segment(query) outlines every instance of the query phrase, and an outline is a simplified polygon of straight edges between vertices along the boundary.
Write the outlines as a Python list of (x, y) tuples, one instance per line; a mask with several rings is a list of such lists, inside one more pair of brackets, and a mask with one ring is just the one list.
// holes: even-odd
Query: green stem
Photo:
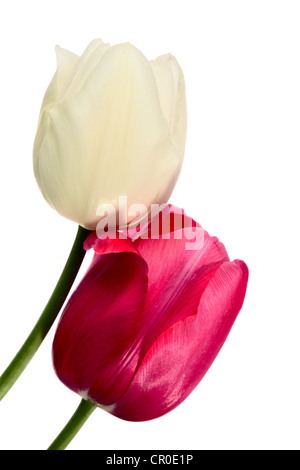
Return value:
[(92, 402), (88, 400), (82, 399), (77, 409), (69, 421), (48, 449), (49, 450), (64, 450), (72, 440), (95, 409), (97, 406)]
[(45, 308), (38, 321), (25, 342), (15, 357), (0, 378), (0, 402), (24, 370), (36, 352), (43, 341), (55, 320), (72, 286), (84, 258), (85, 252), (83, 244), (90, 231), (79, 226), (76, 238), (63, 271), (53, 292)]

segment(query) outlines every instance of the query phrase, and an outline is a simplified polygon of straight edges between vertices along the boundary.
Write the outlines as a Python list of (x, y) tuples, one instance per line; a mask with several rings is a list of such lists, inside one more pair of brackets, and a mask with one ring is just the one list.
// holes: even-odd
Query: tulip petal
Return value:
[[(160, 335), (175, 323), (197, 313), (198, 303), (209, 282), (221, 264), (230, 259), (223, 244), (215, 237), (211, 237), (200, 226), (195, 227), (188, 227), (183, 231), (176, 231), (170, 234), (170, 239), (161, 238), (157, 240), (137, 240), (136, 245), (139, 252), (148, 264), (148, 292), (146, 310), (144, 318), (143, 327), (146, 334), (143, 346), (143, 351), (147, 351)], [(193, 235), (202, 244), (194, 250), (187, 250), (186, 247)], [(181, 238), (177, 238), (180, 234)]]
[(87, 47), (84, 52), (77, 61), (73, 71), (72, 75), (69, 75), (69, 79), (65, 82), (64, 86), (61, 90), (59, 97), (59, 99), (64, 99), (67, 97), (78, 93), (90, 75), (101, 60), (104, 54), (109, 48), (109, 44), (104, 43), (101, 39), (96, 39), (91, 41)]
[(175, 186), (180, 173), (185, 149), (187, 125), (187, 118), (186, 97), (185, 82), (183, 73), (176, 59), (170, 53), (157, 58), (156, 60), (150, 62), (153, 71), (155, 76), (163, 115), (169, 124), (169, 130), (172, 141), (177, 151), (178, 159), (177, 171), (173, 174), (173, 180), (169, 187), (162, 187), (157, 202), (162, 203), (167, 202), (170, 196), (170, 189), (171, 185)]
[(176, 144), (181, 150), (182, 154), (184, 152), (186, 133), (187, 112), (186, 108), (185, 83), (183, 73), (175, 57), (170, 54), (166, 54), (150, 62), (153, 71), (155, 76), (162, 112), (168, 123), (169, 123), (170, 133)]
[(50, 202), (47, 195), (40, 178), (38, 158), (39, 158), (39, 150), (49, 128), (50, 120), (48, 114), (44, 111), (56, 102), (65, 82), (72, 71), (79, 57), (75, 54), (56, 45), (57, 69), (45, 93), (42, 103), (39, 118), (37, 132), (34, 143), (33, 156), (34, 173), (41, 191), (48, 202)]
[(208, 284), (199, 303), (197, 315), (188, 318), (175, 324), (161, 335), (146, 355), (127, 392), (114, 406), (106, 410), (119, 418), (131, 421), (142, 421), (156, 418), (170, 411), (181, 403), (194, 389), (206, 373), (213, 362), (227, 337), (242, 306), (245, 294), (248, 276), (247, 266), (241, 261), (223, 263)]
[[(57, 374), (64, 384), (76, 392), (89, 397), (101, 404), (109, 404), (117, 400), (124, 392), (129, 384), (135, 369), (138, 356), (132, 361), (125, 357), (125, 353), (136, 334), (139, 327), (147, 290), (147, 266), (143, 259), (139, 256), (131, 240), (121, 240), (114, 243), (98, 242), (97, 247), (97, 252), (87, 273), (70, 299), (60, 320), (53, 343), (53, 356), (54, 366)], [(103, 254), (99, 254), (101, 250), (101, 243), (103, 247)]]
[(79, 56), (70, 51), (67, 50), (57, 45), (55, 49), (56, 54), (57, 66), (58, 88), (58, 92), (60, 93), (62, 88), (69, 77), (74, 68), (78, 62)]
[(41, 108), (41, 115), (46, 108), (57, 100), (65, 83), (72, 72), (79, 58), (77, 55), (57, 45), (55, 49), (56, 52), (57, 68), (56, 72), (45, 93)]

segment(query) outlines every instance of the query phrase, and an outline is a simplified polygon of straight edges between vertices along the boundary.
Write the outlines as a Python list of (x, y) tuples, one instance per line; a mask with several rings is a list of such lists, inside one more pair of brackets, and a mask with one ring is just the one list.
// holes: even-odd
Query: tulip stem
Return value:
[(73, 415), (69, 421), (48, 449), (49, 450), (64, 450), (72, 440), (95, 409), (97, 406), (92, 402), (88, 400), (82, 399), (78, 407)]
[(83, 244), (90, 231), (79, 226), (75, 240), (67, 261), (62, 273), (52, 294), (45, 308), (35, 326), (19, 351), (0, 378), (0, 402), (10, 389), (24, 370), (36, 352), (46, 336), (55, 320), (72, 286), (86, 253), (83, 247)]

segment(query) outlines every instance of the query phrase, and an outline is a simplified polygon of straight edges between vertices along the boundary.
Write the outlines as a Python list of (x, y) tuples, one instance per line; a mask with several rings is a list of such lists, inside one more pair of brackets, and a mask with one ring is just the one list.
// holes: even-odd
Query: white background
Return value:
[[(0, 371), (4, 370), (25, 339), (45, 305), (63, 267), (77, 229), (76, 225), (54, 212), (43, 199), (34, 180), (32, 165), (32, 148), (41, 100), (56, 67), (54, 46), (58, 44), (80, 54), (91, 39), (98, 37), (112, 44), (130, 41), (150, 59), (167, 52), (173, 53), (183, 68), (186, 80), (188, 107), (188, 131), (185, 162), (179, 181), (171, 200), (224, 242), (231, 257), (245, 260), (251, 272), (244, 306), (221, 352), (200, 385), (181, 406), (160, 419), (143, 423), (126, 423), (97, 409), (68, 448), (77, 449), (299, 449), (300, 387), (299, 229), (300, 82), (300, 2), (287, 0), (186, 1), (164, 0), (138, 1), (12, 0), (0, 5), (0, 131), (1, 276), (0, 345)], [(0, 449), (46, 449), (79, 404), (80, 398), (61, 384), (54, 374), (51, 362), (51, 348), (55, 326), (26, 370), (0, 405)], [(88, 255), (80, 275), (84, 272), (90, 260)]]

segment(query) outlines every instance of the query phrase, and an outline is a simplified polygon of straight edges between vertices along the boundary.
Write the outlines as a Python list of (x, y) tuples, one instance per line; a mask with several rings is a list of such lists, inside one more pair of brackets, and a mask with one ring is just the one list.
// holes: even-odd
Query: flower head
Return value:
[[(54, 366), (59, 378), (72, 390), (104, 407), (107, 411), (123, 419), (137, 421), (153, 419), (167, 413), (182, 402), (192, 391), (204, 376), (220, 350), (243, 304), (248, 278), (248, 269), (244, 262), (237, 260), (230, 262), (224, 246), (217, 238), (211, 236), (198, 224), (171, 206), (167, 206), (159, 222), (151, 221), (151, 227), (144, 226), (135, 240), (123, 233), (116, 239), (99, 240), (94, 233), (86, 241), (86, 249), (93, 247), (95, 253), (91, 266), (67, 305), (58, 326), (53, 345)], [(194, 237), (202, 244), (193, 250), (186, 248), (186, 242)], [(163, 230), (163, 220), (171, 215), (170, 231)], [(184, 222), (184, 228), (178, 229), (179, 220)]]
[(185, 85), (182, 71), (175, 58), (169, 53), (149, 62), (140, 51), (129, 43), (111, 46), (98, 39), (91, 42), (80, 57), (57, 46), (57, 70), (46, 92), (41, 108), (33, 153), (35, 176), (41, 191), (48, 203), (61, 214), (88, 229), (95, 230), (98, 221), (97, 208), (104, 204), (111, 204), (118, 210), (119, 196), (127, 196), (129, 204), (139, 203), (149, 207), (153, 203), (166, 203), (172, 192), (180, 172), (183, 159), (186, 135), (186, 108)]

